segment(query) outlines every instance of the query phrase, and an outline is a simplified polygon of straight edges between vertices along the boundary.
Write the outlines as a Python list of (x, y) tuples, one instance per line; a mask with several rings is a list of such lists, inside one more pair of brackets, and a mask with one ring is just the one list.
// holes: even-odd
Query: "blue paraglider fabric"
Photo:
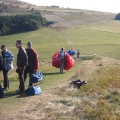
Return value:
[(67, 53), (71, 56), (75, 55), (76, 53), (76, 52), (72, 50), (68, 50)]

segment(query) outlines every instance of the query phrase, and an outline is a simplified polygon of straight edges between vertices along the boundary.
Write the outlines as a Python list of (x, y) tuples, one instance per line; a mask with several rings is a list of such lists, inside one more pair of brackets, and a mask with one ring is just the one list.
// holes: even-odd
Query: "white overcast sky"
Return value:
[(116, 13), (120, 13), (120, 0), (21, 0), (19, 1), (23, 1), (31, 3), (35, 5), (41, 6), (44, 5), (42, 6), (47, 6), (56, 5), (62, 7), (77, 8), (82, 9), (93, 10), (107, 12)]

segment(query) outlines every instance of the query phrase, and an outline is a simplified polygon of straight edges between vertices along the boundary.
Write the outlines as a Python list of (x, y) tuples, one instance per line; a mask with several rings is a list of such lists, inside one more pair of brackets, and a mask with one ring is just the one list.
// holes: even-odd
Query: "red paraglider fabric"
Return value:
[[(75, 62), (73, 58), (67, 53), (66, 52), (65, 61), (64, 68), (65, 70), (69, 70), (70, 68), (74, 66), (74, 62)], [(62, 61), (60, 57), (59, 59), (59, 55), (58, 52), (56, 53), (52, 56), (52, 66), (57, 67), (55, 68), (60, 68)]]

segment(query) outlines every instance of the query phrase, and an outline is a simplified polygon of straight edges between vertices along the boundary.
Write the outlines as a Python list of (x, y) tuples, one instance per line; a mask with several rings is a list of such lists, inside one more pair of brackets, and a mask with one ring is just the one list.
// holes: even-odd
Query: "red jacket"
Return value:
[(28, 68), (36, 70), (38, 70), (39, 67), (38, 56), (37, 52), (32, 48), (30, 49), (26, 49), (26, 50), (28, 57)]

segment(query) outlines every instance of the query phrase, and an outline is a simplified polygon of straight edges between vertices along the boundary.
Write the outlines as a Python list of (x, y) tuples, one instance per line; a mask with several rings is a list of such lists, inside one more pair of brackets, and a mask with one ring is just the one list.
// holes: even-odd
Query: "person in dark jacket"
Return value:
[(18, 74), (19, 79), (20, 83), (19, 87), (20, 91), (19, 90), (18, 94), (22, 94), (23, 93), (25, 89), (24, 80), (24, 71), (28, 63), (28, 57), (26, 51), (23, 47), (22, 45), (22, 41), (21, 40), (17, 40), (15, 46), (16, 44), (16, 46), (19, 50), (17, 56), (17, 67), (16, 71)]
[(39, 67), (38, 56), (37, 52), (32, 48), (32, 42), (28, 42), (27, 45), (27, 49), (26, 50), (28, 57), (28, 64), (25, 70), (24, 75), (25, 82), (26, 82), (27, 76), (28, 72), (29, 74), (29, 86), (32, 86), (32, 84), (30, 80), (30, 76), (36, 71), (37, 71)]
[(7, 49), (5, 45), (1, 45), (1, 48), (2, 52), (1, 52), (3, 64), (2, 62), (2, 68), (4, 80), (3, 85), (4, 85), (4, 89), (2, 90), (8, 90), (9, 88), (9, 83), (8, 74), (9, 70), (13, 69), (13, 62), (14, 58), (13, 54), (9, 51)]

